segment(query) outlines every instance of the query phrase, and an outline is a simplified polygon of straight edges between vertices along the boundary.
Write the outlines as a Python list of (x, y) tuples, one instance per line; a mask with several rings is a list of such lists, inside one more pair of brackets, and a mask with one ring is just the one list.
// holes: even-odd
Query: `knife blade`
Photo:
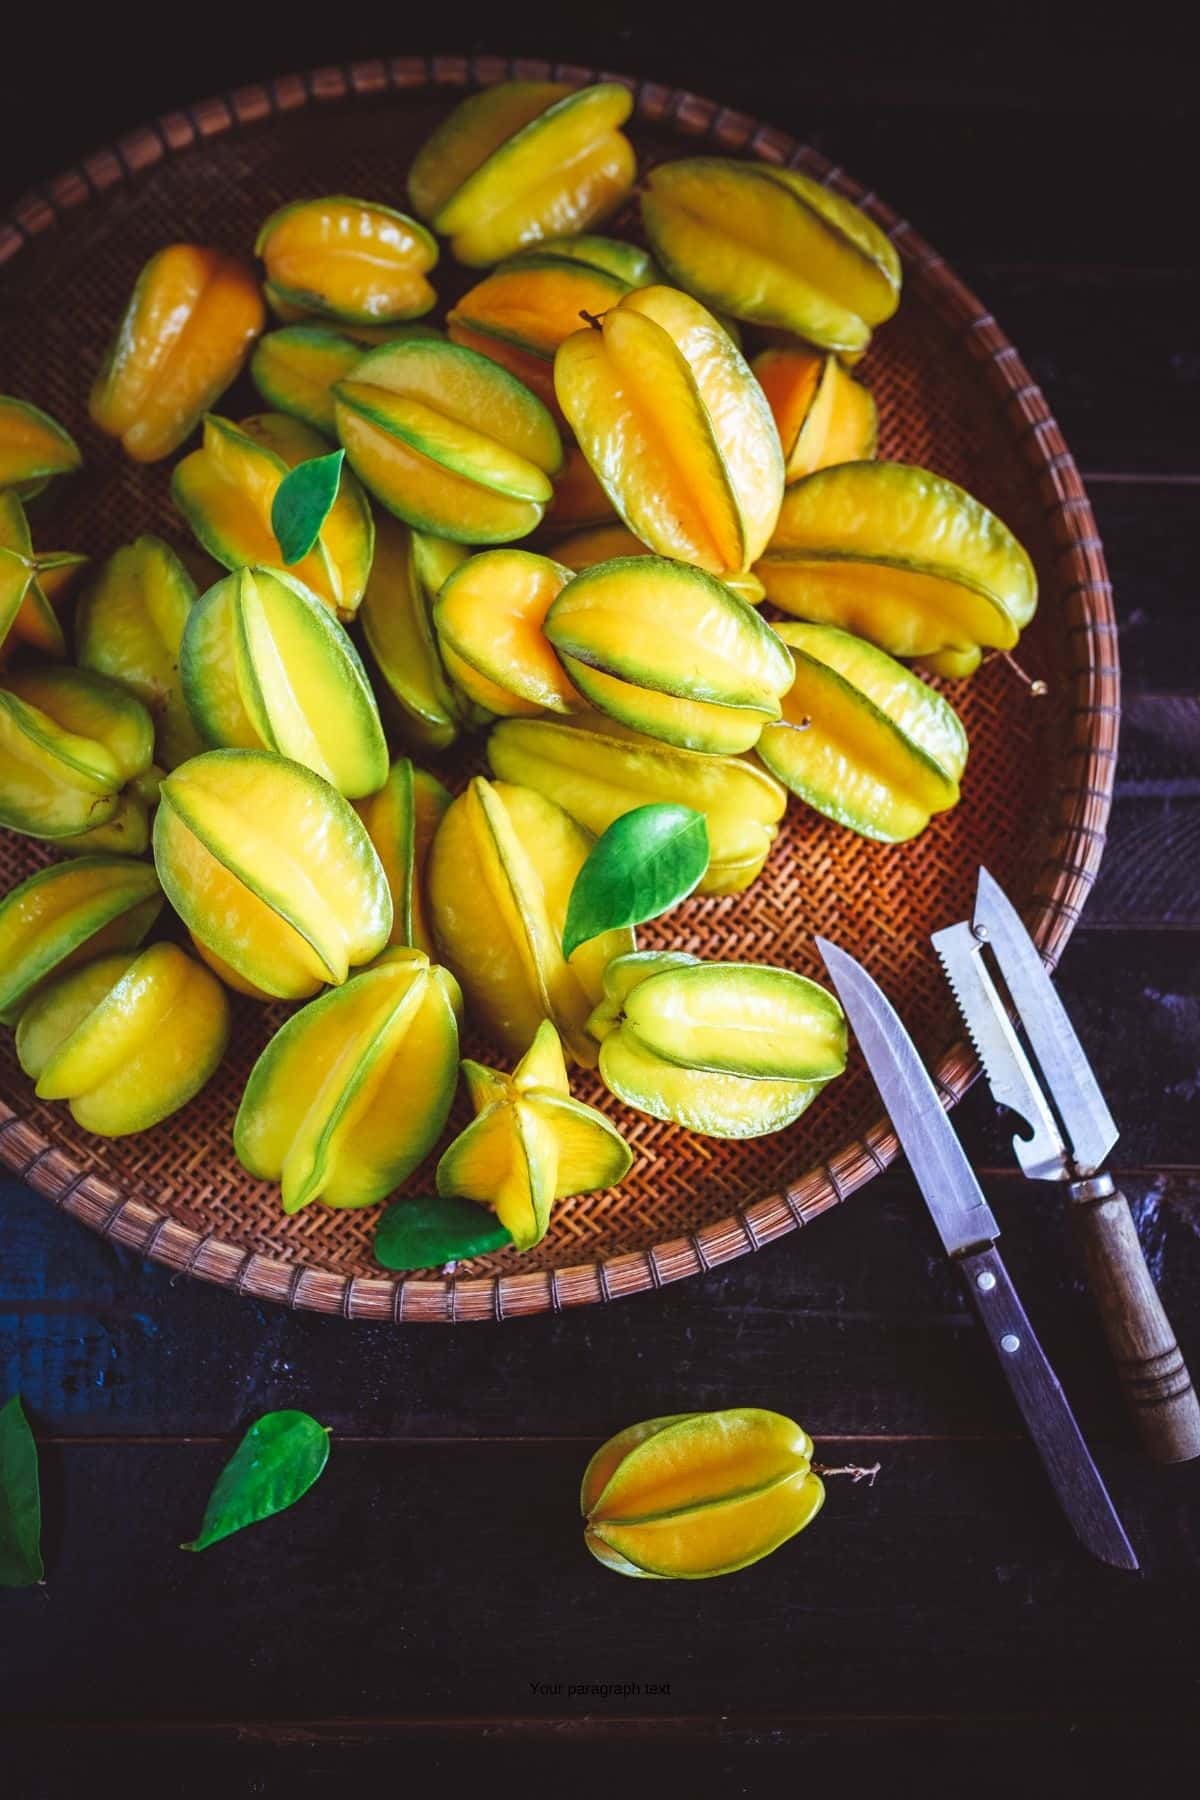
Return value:
[(956, 1265), (1066, 1516), (1080, 1540), (1097, 1558), (1122, 1569), (1137, 1570), (1138, 1561), (1058, 1380), (1017, 1297), (995, 1244), (1000, 1231), (914, 1044), (890, 1002), (864, 968), (843, 951), (818, 936), (818, 948), (945, 1247)]

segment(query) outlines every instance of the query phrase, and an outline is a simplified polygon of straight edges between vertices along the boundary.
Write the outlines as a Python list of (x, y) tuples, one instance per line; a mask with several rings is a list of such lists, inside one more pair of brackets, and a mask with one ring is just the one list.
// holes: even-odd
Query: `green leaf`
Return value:
[(345, 451), (339, 449), (324, 456), (301, 463), (291, 470), (278, 487), (272, 504), (271, 525), (279, 544), (285, 564), (292, 565), (303, 559), (312, 549), (337, 497)]
[(577, 876), (569, 900), (563, 938), (563, 954), (568, 957), (582, 944), (605, 931), (654, 919), (693, 891), (707, 870), (710, 854), (706, 819), (701, 813), (677, 804), (653, 804), (634, 809), (618, 818), (597, 840)]
[(41, 1511), (37, 1447), (24, 1413), (19, 1395), (14, 1395), (0, 1411), (0, 1586), (15, 1587), (34, 1585), (43, 1580), (44, 1568), (40, 1547)]
[(290, 1507), (305, 1494), (322, 1473), (329, 1456), (329, 1430), (303, 1411), (287, 1410), (264, 1414), (247, 1432), (213, 1487), (198, 1536), (180, 1548), (200, 1551), (234, 1533)]
[(382, 1216), (377, 1227), (373, 1250), (377, 1259), (386, 1268), (398, 1271), (440, 1266), (446, 1262), (464, 1260), (512, 1245), (512, 1236), (490, 1211), (467, 1199), (450, 1196), (422, 1196), (394, 1201)]

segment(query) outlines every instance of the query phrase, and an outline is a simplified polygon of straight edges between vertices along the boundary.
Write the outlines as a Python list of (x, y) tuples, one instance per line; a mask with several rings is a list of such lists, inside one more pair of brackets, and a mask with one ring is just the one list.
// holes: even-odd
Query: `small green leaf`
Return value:
[(376, 1258), (386, 1268), (398, 1271), (440, 1266), (446, 1262), (464, 1260), (512, 1245), (512, 1236), (490, 1211), (467, 1199), (451, 1196), (424, 1196), (394, 1201), (380, 1218), (373, 1247)]
[(193, 1551), (201, 1550), (234, 1533), (290, 1507), (305, 1494), (322, 1473), (329, 1455), (329, 1430), (302, 1411), (286, 1410), (265, 1414), (250, 1427), (212, 1489), (198, 1537), (179, 1547)]
[(345, 451), (340, 449), (324, 456), (301, 463), (291, 470), (278, 487), (272, 504), (271, 525), (285, 563), (291, 565), (300, 561), (312, 550), (337, 497)]
[(14, 1395), (0, 1411), (0, 1586), (15, 1587), (35, 1585), (43, 1580), (44, 1568), (40, 1547), (41, 1509), (37, 1447), (24, 1413), (19, 1395)]
[(671, 804), (653, 804), (634, 809), (614, 821), (593, 846), (577, 876), (569, 900), (563, 938), (563, 952), (568, 958), (580, 945), (605, 931), (654, 919), (691, 893), (705, 874), (710, 857), (706, 817), (687, 807)]

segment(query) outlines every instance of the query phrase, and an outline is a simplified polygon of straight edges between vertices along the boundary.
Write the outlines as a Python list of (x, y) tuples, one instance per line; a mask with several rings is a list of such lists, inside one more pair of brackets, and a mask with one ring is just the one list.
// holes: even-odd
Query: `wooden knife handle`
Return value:
[(1147, 1452), (1158, 1461), (1177, 1464), (1200, 1456), (1200, 1401), (1148, 1269), (1126, 1199), (1106, 1175), (1070, 1184), (1075, 1233), (1128, 1403)]

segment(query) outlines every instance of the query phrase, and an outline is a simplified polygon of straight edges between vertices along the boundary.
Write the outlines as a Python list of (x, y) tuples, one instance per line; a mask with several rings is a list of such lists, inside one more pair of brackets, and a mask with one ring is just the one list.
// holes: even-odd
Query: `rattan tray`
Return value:
[[(715, 955), (774, 960), (816, 975), (815, 928), (861, 955), (900, 1005), (951, 1104), (977, 1072), (927, 941), (930, 930), (966, 914), (981, 859), (1021, 904), (1048, 965), (1056, 962), (1097, 872), (1109, 809), (1118, 734), (1119, 681), (1114, 620), (1101, 543), (1076, 466), (1037, 386), (991, 316), (905, 221), (825, 159), (777, 129), (681, 91), (640, 83), (631, 128), (644, 161), (709, 149), (800, 167), (855, 199), (888, 231), (903, 258), (906, 288), (899, 316), (880, 332), (861, 371), (880, 402), (882, 455), (925, 463), (973, 490), (1013, 527), (1036, 559), (1043, 601), (1020, 652), (1026, 669), (1049, 684), (1048, 698), (1033, 700), (999, 661), (953, 691), (972, 741), (962, 803), (906, 848), (873, 847), (794, 804), (763, 878), (742, 898), (694, 901), (641, 938)], [(638, 1152), (633, 1173), (618, 1191), (562, 1204), (539, 1249), (396, 1279), (379, 1270), (370, 1253), (375, 1214), (312, 1209), (286, 1221), (273, 1189), (249, 1180), (233, 1158), (229, 1129), (244, 1077), (275, 1016), (239, 1002), (234, 1050), (222, 1073), (188, 1109), (151, 1133), (107, 1144), (78, 1130), (64, 1108), (35, 1102), (6, 1034), (0, 1049), (0, 1159), (64, 1212), (158, 1262), (254, 1296), (351, 1318), (402, 1322), (501, 1319), (617, 1298), (681, 1279), (762, 1247), (849, 1196), (892, 1160), (897, 1145), (859, 1060), (791, 1130), (750, 1144), (720, 1144), (625, 1112), (587, 1078), (576, 1091), (619, 1115)], [(157, 120), (28, 196), (0, 229), (0, 390), (34, 398), (78, 434), (88, 463), (40, 534), (44, 544), (105, 554), (141, 530), (185, 540), (167, 496), (168, 468), (135, 469), (90, 430), (83, 405), (91, 376), (140, 264), (163, 243), (185, 237), (248, 253), (259, 221), (286, 198), (336, 190), (397, 202), (412, 151), (464, 88), (513, 77), (596, 80), (593, 70), (444, 56), (358, 63), (244, 89)], [(49, 859), (38, 846), (0, 833), (0, 892)], [(236, 418), (259, 405), (247, 387), (222, 404)]]

